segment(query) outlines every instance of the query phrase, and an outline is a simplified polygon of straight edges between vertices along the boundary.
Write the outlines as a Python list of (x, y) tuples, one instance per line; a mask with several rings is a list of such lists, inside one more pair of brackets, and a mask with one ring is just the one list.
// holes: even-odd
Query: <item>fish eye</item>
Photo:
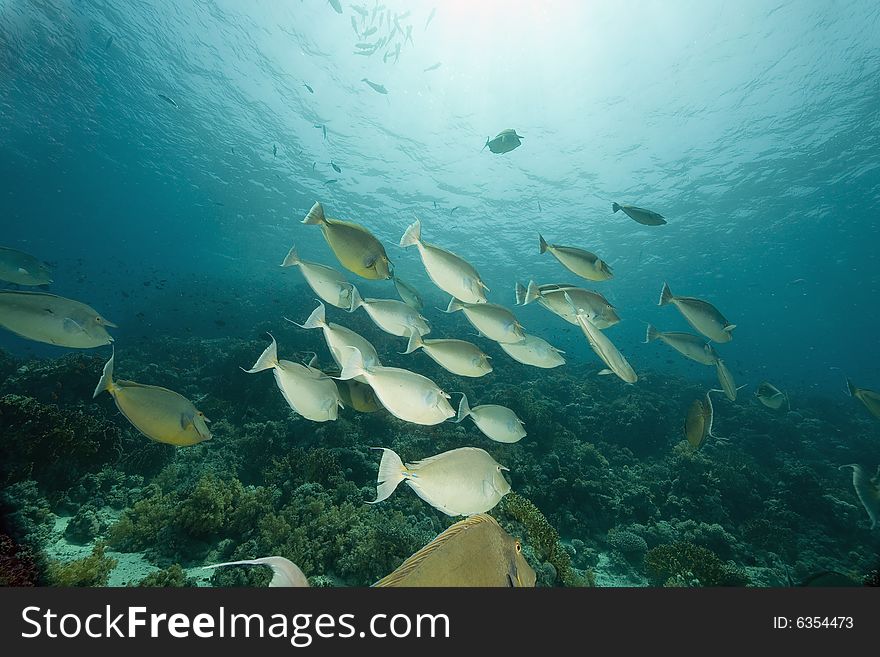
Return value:
[(515, 550), (517, 553), (521, 553), (522, 549), (521, 543), (518, 541), (516, 541), (515, 544)]
[(100, 324), (104, 320), (102, 320), (101, 316), (96, 316), (95, 319), (96, 322)]

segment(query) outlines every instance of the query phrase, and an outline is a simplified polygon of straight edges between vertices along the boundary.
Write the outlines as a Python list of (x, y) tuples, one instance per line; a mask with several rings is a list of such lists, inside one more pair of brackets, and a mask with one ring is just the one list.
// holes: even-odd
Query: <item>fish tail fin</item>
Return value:
[(673, 300), (673, 296), (669, 287), (667, 283), (664, 282), (663, 287), (661, 291), (661, 296), (658, 305), (661, 306), (666, 305)]
[(115, 354), (115, 350), (114, 348), (110, 358), (105, 365), (99, 382), (93, 394), (93, 398), (97, 397), (102, 392), (106, 390), (112, 394), (115, 387), (113, 380), (113, 373)]
[(464, 306), (461, 301), (454, 297), (452, 297), (445, 311), (446, 313), (450, 313), (455, 312), (464, 308)]
[(294, 244), (290, 249), (288, 253), (281, 264), (282, 267), (288, 267), (298, 265), (302, 263), (298, 256), (296, 249)]
[(420, 234), (420, 220), (416, 219), (406, 230), (401, 239), (399, 245), (404, 248), (413, 245), (417, 244), (421, 241)]
[(525, 296), (523, 304), (526, 305), (536, 300), (541, 296), (540, 292), (539, 287), (534, 281), (529, 281), (528, 287)]
[(273, 336), (269, 334), (272, 341), (270, 345), (265, 349), (251, 369), (247, 370), (243, 370), (247, 373), (255, 373), (276, 367), (278, 365), (277, 344)]
[(645, 343), (648, 343), (658, 338), (660, 333), (650, 324), (648, 324), (647, 327)]
[(542, 236), (542, 235), (539, 234), (539, 246), (540, 254), (542, 254), (546, 252), (548, 247), (547, 243)]
[(319, 302), (318, 306), (310, 315), (302, 325), (297, 324), (302, 328), (307, 329), (321, 328), (326, 325), (326, 311), (323, 303)]
[(488, 146), (490, 141), (490, 137), (488, 135), (486, 141), (481, 151), (482, 152)]
[(326, 221), (323, 208), (320, 202), (315, 202), (304, 219), (301, 222), (305, 224), (324, 224)]
[(385, 448), (372, 448), (382, 450), (383, 454), (380, 462), (377, 480), (377, 499), (367, 503), (374, 504), (380, 502), (388, 498), (405, 478), (405, 468), (401, 459), (393, 450)]
[(621, 208), (621, 207), (618, 203), (614, 202), (612, 204), (612, 209), (613, 213), (614, 213), (618, 212)]
[(409, 354), (424, 346), (424, 343), (418, 331), (414, 329), (412, 329), (407, 348), (404, 354)]
[(367, 369), (362, 353), (355, 347), (347, 346), (342, 348), (349, 354), (341, 371), (337, 378), (341, 380), (349, 380), (366, 373)]
[(858, 464), (854, 463), (849, 463), (851, 464), (847, 464), (841, 465), (839, 466), (839, 470), (841, 470), (845, 468), (850, 468), (854, 470), (856, 470), (859, 466)]
[(527, 288), (520, 283), (516, 281), (515, 290), (515, 297), (517, 305), (523, 305), (525, 302)]
[(470, 415), (471, 411), (465, 394), (462, 392), (462, 398), (460, 402), (457, 417), (455, 422), (460, 422), (469, 415)]
[(356, 287), (353, 284), (351, 287), (351, 303), (350, 307), (349, 312), (353, 312), (364, 305), (363, 300), (358, 291)]
[(854, 397), (856, 396), (858, 389), (851, 381), (850, 379), (846, 378), (846, 382), (849, 394)]

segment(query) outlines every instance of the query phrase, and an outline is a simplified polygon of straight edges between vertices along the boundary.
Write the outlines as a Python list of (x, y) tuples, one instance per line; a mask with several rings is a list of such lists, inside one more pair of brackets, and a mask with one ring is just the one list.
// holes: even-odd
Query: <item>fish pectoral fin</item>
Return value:
[(193, 426), (194, 415), (191, 411), (186, 411), (181, 413), (180, 418), (180, 425), (182, 430), (187, 430), (192, 424)]
[(375, 255), (365, 256), (363, 263), (364, 267), (368, 269), (374, 267), (375, 264), (378, 258), (379, 257)]
[(63, 328), (66, 332), (73, 333), (85, 333), (85, 329), (77, 322), (70, 318), (65, 318), (63, 321)]

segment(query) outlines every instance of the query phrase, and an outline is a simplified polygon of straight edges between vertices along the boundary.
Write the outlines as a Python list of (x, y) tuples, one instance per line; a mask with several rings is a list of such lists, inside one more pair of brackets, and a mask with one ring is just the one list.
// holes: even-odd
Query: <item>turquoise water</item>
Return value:
[[(464, 318), (439, 319), (449, 297), (431, 284), (416, 251), (396, 246), (414, 216), (421, 218), (425, 240), (452, 250), (475, 265), (490, 290), (488, 300), (513, 308), (515, 282), (572, 283), (603, 292), (624, 320), (607, 333), (639, 372), (705, 387), (716, 383), (714, 370), (686, 360), (659, 343), (643, 344), (646, 321), (667, 330), (691, 330), (676, 309), (657, 307), (661, 286), (713, 302), (736, 327), (734, 341), (717, 346), (751, 405), (754, 386), (768, 379), (795, 398), (817, 395), (870, 420), (863, 406), (845, 396), (845, 375), (864, 388), (880, 388), (876, 338), (880, 284), (876, 245), (880, 236), (880, 4), (867, 1), (837, 2), (391, 2), (381, 3), (412, 31), (396, 59), (392, 41), (371, 56), (359, 55), (357, 45), (388, 34), (387, 25), (362, 38), (376, 4), (365, 2), (366, 20), (343, 1), (340, 15), (325, 1), (102, 2), (0, 0), (0, 211), (3, 243), (51, 262), (55, 273), (50, 292), (87, 302), (120, 326), (114, 333), (119, 360), (127, 349), (166, 337), (261, 339), (256, 327), (284, 326), (283, 315), (302, 322), (313, 303), (298, 271), (278, 266), (292, 243), (303, 258), (342, 269), (317, 228), (299, 223), (317, 199), (331, 216), (363, 223), (383, 242), (397, 274), (417, 287), (426, 299), (425, 315), (466, 340), (476, 339)], [(601, 366), (580, 331), (535, 304), (514, 309), (525, 328), (563, 350), (580, 377), (593, 377)], [(538, 232), (551, 242), (589, 249), (615, 268), (612, 281), (582, 281), (538, 248)], [(0, 347), (18, 357), (60, 357), (65, 351), (1, 333)], [(643, 226), (610, 209), (613, 201), (650, 208), (666, 216), (667, 226)], [(487, 138), (508, 127), (525, 136), (520, 147), (501, 156), (482, 149)], [(365, 281), (347, 272), (364, 297), (396, 297), (391, 281)], [(522, 376), (537, 387), (557, 372), (533, 370)], [(376, 93), (362, 78), (384, 85), (388, 94)]]

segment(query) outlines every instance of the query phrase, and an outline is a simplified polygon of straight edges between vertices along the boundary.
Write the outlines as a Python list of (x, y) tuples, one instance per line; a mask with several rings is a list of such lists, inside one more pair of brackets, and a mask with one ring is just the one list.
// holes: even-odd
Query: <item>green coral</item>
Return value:
[(571, 568), (570, 555), (563, 547), (559, 540), (559, 534), (535, 505), (531, 501), (515, 492), (510, 492), (504, 498), (501, 511), (523, 525), (529, 538), (530, 543), (545, 556), (548, 562), (554, 567), (557, 579), (565, 586), (587, 586), (591, 585), (589, 574), (585, 579), (577, 576)]
[(649, 550), (645, 557), (646, 572), (655, 584), (681, 585), (680, 582), (687, 582), (691, 585), (707, 587), (730, 586), (745, 586), (749, 584), (749, 579), (742, 570), (724, 563), (712, 550), (686, 542), (679, 542), (672, 544), (663, 544)]
[(106, 586), (111, 572), (117, 565), (117, 560), (105, 555), (105, 543), (97, 543), (94, 547), (91, 555), (82, 559), (66, 563), (54, 561), (49, 564), (48, 579), (50, 585), (62, 587), (99, 587)]
[(178, 564), (174, 564), (166, 568), (156, 571), (148, 575), (135, 585), (138, 587), (161, 587), (168, 588), (193, 587), (198, 586), (195, 578), (188, 577), (182, 567)]

